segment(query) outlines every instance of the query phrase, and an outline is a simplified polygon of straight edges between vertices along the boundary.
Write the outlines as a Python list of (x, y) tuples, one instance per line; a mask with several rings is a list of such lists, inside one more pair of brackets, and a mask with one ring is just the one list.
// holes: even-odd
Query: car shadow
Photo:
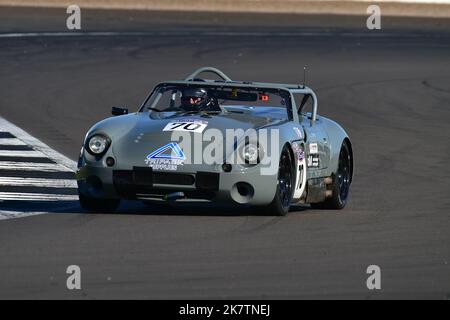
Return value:
[(33, 213), (37, 212), (60, 213), (69, 212), (80, 213), (84, 212), (80, 206), (78, 200), (63, 200), (51, 201), (43, 200), (45, 201), (11, 200), (4, 200), (0, 202), (0, 212), (5, 211), (11, 214), (18, 213)]
[(228, 204), (190, 202), (176, 203), (150, 202), (143, 203), (139, 201), (123, 201), (115, 214), (121, 214), (148, 215), (163, 216), (167, 215), (176, 216), (266, 216), (266, 214), (260, 210), (246, 206), (239, 206)]
[[(136, 201), (132, 201), (128, 202), (124, 201), (116, 214), (130, 214), (130, 213), (142, 215), (168, 215), (191, 216), (273, 216), (270, 212), (266, 212), (264, 207), (252, 207), (244, 205), (208, 203), (194, 202), (172, 203), (151, 202), (143, 204)], [(299, 212), (310, 208), (309, 207), (299, 206), (293, 206), (289, 212)]]
[[(51, 201), (24, 201), (8, 200), (6, 201), (0, 201), (0, 212), (3, 211), (11, 215), (17, 214), (46, 213), (77, 214), (104, 214), (127, 215), (157, 215), (161, 216), (166, 215), (191, 216), (273, 216), (269, 213), (265, 212), (264, 208), (244, 206), (237, 206), (233, 204), (225, 204), (190, 202), (176, 203), (148, 202), (144, 203), (140, 201), (123, 201), (118, 209), (114, 212), (98, 212), (92, 213), (80, 207), (79, 201), (75, 200), (65, 201), (67, 200)], [(290, 213), (297, 212), (301, 212), (309, 209), (309, 206), (296, 206), (290, 208)]]

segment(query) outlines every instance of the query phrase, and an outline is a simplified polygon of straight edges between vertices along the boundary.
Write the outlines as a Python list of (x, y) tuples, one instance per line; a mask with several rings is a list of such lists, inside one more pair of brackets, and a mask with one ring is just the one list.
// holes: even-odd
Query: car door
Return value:
[[(324, 124), (320, 116), (316, 115), (316, 121), (312, 122), (312, 117), (315, 95), (314, 96), (306, 94), (300, 90), (297, 92), (293, 92), (298, 114), (298, 120), (305, 134), (305, 150), (306, 164), (309, 172), (308, 176), (311, 177), (320, 176), (320, 171), (327, 168), (330, 156), (330, 151), (329, 138), (324, 128)], [(315, 101), (316, 105), (317, 107), (317, 101)]]
[(311, 117), (310, 113), (306, 113), (298, 116), (300, 121), (301, 119), (301, 124), (305, 132), (306, 137), (305, 154), (306, 152), (307, 167), (310, 169), (322, 170), (327, 168), (329, 162), (330, 152), (329, 141), (327, 133), (324, 129), (322, 120), (318, 116), (314, 124), (311, 125)]

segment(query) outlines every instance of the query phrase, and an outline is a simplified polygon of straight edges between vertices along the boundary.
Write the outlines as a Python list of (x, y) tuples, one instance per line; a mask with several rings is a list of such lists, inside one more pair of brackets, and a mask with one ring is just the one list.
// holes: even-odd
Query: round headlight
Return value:
[(89, 151), (95, 155), (99, 155), (103, 153), (106, 149), (108, 145), (108, 139), (105, 137), (101, 135), (94, 135), (94, 136), (90, 138), (88, 145)]
[(244, 160), (246, 164), (258, 164), (260, 161), (262, 156), (260, 147), (258, 145), (251, 143), (247, 143), (242, 149), (242, 157)]

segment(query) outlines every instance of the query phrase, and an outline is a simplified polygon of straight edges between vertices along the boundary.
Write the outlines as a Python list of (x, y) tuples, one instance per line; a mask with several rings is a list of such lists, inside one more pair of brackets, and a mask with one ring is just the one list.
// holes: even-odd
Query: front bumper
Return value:
[(168, 199), (168, 195), (181, 191), (187, 199), (203, 199), (217, 202), (256, 205), (267, 205), (273, 200), (275, 194), (277, 179), (276, 175), (262, 175), (258, 167), (246, 168), (242, 170), (234, 170), (227, 172), (217, 170), (205, 171), (185, 171), (181, 172), (155, 171), (148, 167), (134, 167), (130, 169), (118, 169), (106, 167), (97, 167), (86, 165), (79, 169), (76, 176), (80, 193), (97, 198), (146, 199), (156, 198)]

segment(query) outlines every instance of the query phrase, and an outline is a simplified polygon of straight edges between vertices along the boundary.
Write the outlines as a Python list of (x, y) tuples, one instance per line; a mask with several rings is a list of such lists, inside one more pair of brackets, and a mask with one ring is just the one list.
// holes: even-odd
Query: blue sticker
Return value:
[[(150, 159), (169, 159), (186, 160), (186, 158), (183, 152), (177, 143), (172, 142), (158, 149), (150, 154), (145, 158)], [(169, 154), (164, 152), (170, 149), (171, 151)], [(175, 155), (172, 154), (175, 153)]]
[(148, 155), (144, 162), (155, 170), (177, 170), (178, 165), (183, 165), (186, 159), (185, 155), (177, 143), (173, 142), (161, 147)]

